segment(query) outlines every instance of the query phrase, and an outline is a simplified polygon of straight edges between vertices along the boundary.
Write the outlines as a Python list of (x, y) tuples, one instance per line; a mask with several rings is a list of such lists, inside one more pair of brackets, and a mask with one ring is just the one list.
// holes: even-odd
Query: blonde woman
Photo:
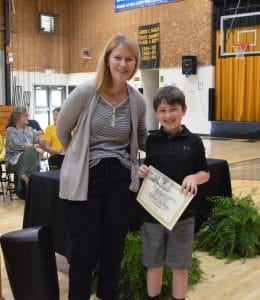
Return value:
[(92, 275), (97, 259), (99, 264), (97, 291), (98, 298), (105, 300), (109, 299), (118, 300), (118, 287), (121, 259), (131, 211), (131, 207), (135, 200), (135, 193), (139, 189), (137, 152), (139, 148), (144, 149), (147, 133), (145, 123), (145, 103), (142, 95), (126, 82), (133, 77), (138, 67), (139, 57), (139, 46), (129, 38), (123, 35), (117, 35), (108, 42), (100, 58), (96, 73), (96, 78), (94, 82), (86, 82), (76, 88), (70, 95), (63, 105), (57, 121), (57, 134), (66, 151), (61, 169), (60, 188), (60, 197), (63, 198), (64, 210), (71, 238), (71, 246), (69, 281), (69, 300), (85, 300), (90, 298)]

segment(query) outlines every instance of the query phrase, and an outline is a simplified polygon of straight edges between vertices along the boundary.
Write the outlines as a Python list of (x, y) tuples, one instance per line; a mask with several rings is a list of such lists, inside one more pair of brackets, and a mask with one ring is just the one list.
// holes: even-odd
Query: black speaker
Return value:
[(182, 56), (182, 74), (188, 75), (195, 74), (196, 74), (197, 64), (197, 57), (195, 56)]
[(29, 228), (7, 233), (1, 236), (1, 244), (7, 273), (12, 292), (15, 300), (59, 300), (59, 289), (57, 271), (55, 256), (50, 228), (46, 226), (39, 227)]
[(208, 99), (208, 120), (210, 121), (214, 121), (215, 119), (215, 115), (214, 117), (215, 112), (214, 111), (215, 89), (213, 88), (209, 88)]

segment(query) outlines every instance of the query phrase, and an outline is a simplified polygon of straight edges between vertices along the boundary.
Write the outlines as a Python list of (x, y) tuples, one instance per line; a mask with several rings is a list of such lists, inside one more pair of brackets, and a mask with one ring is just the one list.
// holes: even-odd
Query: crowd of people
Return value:
[[(85, 82), (75, 88), (62, 105), (53, 111), (53, 125), (48, 126), (44, 133), (34, 120), (28, 120), (28, 112), (23, 108), (15, 108), (10, 115), (6, 128), (5, 155), (6, 169), (15, 175), (16, 194), (24, 199), (30, 175), (37, 170), (39, 156), (45, 152), (49, 153), (48, 159), (50, 167), (60, 168), (60, 196), (62, 200), (65, 219), (69, 231), (71, 244), (68, 299), (73, 300), (90, 299), (92, 287), (92, 274), (98, 263), (98, 279), (95, 296), (102, 300), (118, 300), (121, 258), (123, 254), (124, 243), (140, 183), (149, 173), (149, 165), (154, 167), (181, 185), (183, 194), (196, 195), (199, 185), (204, 183), (210, 178), (203, 145), (201, 139), (182, 124), (182, 118), (187, 110), (184, 93), (176, 87), (166, 86), (159, 89), (154, 97), (153, 105), (156, 118), (160, 124), (160, 128), (148, 134), (146, 126), (146, 107), (143, 95), (128, 83), (138, 69), (140, 57), (138, 44), (125, 35), (116, 35), (108, 41), (99, 59), (94, 80)], [(172, 299), (185, 299), (188, 283), (188, 270), (191, 266), (194, 234), (194, 210), (193, 199), (171, 231), (167, 229), (144, 210), (142, 214), (141, 236), (142, 242), (142, 263), (147, 269), (147, 299), (160, 299), (163, 268), (168, 265), (173, 271)], [(146, 158), (143, 165), (139, 166), (138, 150), (146, 151)]]

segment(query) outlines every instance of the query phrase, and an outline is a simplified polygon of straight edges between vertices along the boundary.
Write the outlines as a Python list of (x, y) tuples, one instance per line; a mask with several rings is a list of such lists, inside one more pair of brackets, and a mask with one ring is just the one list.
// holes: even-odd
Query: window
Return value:
[(45, 33), (53, 33), (56, 31), (55, 20), (56, 22), (55, 18), (56, 19), (54, 15), (40, 14), (39, 17), (39, 31)]

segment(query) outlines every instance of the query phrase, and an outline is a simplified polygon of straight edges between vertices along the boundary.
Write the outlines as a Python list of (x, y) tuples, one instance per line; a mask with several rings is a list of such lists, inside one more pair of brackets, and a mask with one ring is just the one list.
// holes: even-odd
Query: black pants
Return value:
[(73, 201), (63, 200), (65, 215), (69, 228), (71, 238), (72, 248), (70, 259), (69, 286), (69, 300), (85, 300), (89, 299), (91, 293), (92, 273), (98, 259), (99, 265), (97, 291), (97, 296), (103, 300), (117, 300), (121, 261), (125, 238), (127, 232), (132, 204), (135, 198), (135, 194), (129, 191), (130, 177), (130, 170), (122, 166), (117, 159), (110, 158), (104, 159), (96, 166), (90, 169), (89, 188), (88, 197), (87, 201)]
[(49, 168), (52, 169), (60, 169), (64, 158), (64, 155), (59, 154), (55, 154), (55, 155), (50, 156), (48, 159)]

